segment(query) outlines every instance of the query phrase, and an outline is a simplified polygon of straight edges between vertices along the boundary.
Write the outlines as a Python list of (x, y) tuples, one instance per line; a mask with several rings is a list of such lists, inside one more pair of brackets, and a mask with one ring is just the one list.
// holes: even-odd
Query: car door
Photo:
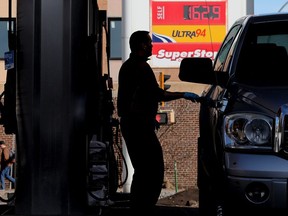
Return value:
[[(227, 105), (227, 97), (229, 96), (226, 90), (228, 83), (219, 85), (216, 83), (215, 85), (211, 85), (204, 94), (209, 102), (205, 103), (201, 103), (199, 118), (199, 122), (200, 136), (198, 140), (198, 177), (199, 199), (199, 208), (201, 215), (217, 215), (217, 210), (219, 214), (219, 208), (223, 210), (224, 209), (222, 205), (225, 198), (224, 187), (225, 189), (225, 174), (223, 168), (223, 162), (222, 158), (223, 154), (223, 149), (221, 143), (221, 131), (222, 115)], [(233, 59), (234, 53), (238, 44), (237, 38), (239, 37), (239, 33), (241, 29), (241, 23), (238, 23), (231, 28), (222, 44), (214, 63), (214, 69), (215, 73), (228, 73), (232, 75), (231, 68), (233, 68)]]

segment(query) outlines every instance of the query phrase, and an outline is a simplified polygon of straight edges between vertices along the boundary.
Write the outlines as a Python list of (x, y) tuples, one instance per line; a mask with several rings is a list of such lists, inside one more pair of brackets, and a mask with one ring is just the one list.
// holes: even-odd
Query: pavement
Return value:
[[(198, 209), (186, 207), (175, 207), (161, 206), (157, 206), (156, 211), (152, 213), (151, 214), (159, 216), (199, 216), (199, 214)], [(108, 216), (129, 216), (129, 210), (127, 209), (119, 209), (111, 208), (109, 209), (104, 209), (101, 211), (95, 212), (90, 216), (94, 215)], [(143, 215), (143, 213), (139, 211), (139, 215)]]
[[(159, 198), (156, 208), (156, 212), (153, 213), (159, 216), (199, 216), (198, 207), (198, 190), (185, 190), (181, 189), (178, 191), (171, 189), (163, 189)], [(93, 204), (88, 207), (86, 215), (89, 216), (129, 216), (129, 209), (128, 204), (129, 198), (129, 194), (122, 193), (120, 192), (115, 194), (114, 201), (110, 200), (102, 201)], [(14, 208), (12, 203), (6, 202), (0, 201), (0, 215), (13, 215)], [(7, 190), (5, 191), (0, 191), (0, 200), (3, 199), (8, 200), (13, 198), (14, 190)], [(141, 211), (138, 215), (142, 215)]]
[[(156, 212), (153, 213), (158, 216), (199, 216), (198, 203), (198, 189), (189, 189), (187, 190), (181, 189), (178, 191), (171, 189), (162, 189), (161, 196), (160, 194), (159, 200), (156, 207)], [(128, 196), (121, 192), (116, 194), (120, 197), (114, 197), (116, 201), (106, 202), (106, 206), (104, 203), (93, 207), (89, 210), (89, 214), (93, 215), (110, 216), (129, 216), (128, 200), (129, 200)]]
[(198, 208), (199, 206), (199, 195), (198, 188), (190, 188), (186, 189), (181, 189), (178, 191), (166, 189), (163, 189), (159, 199), (157, 205), (167, 206), (182, 207), (187, 207)]

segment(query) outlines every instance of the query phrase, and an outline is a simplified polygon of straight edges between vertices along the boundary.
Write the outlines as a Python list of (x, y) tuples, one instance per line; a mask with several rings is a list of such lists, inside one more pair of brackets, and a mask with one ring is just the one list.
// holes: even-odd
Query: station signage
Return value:
[(153, 53), (150, 64), (154, 67), (179, 67), (181, 60), (186, 57), (208, 57), (214, 59), (226, 34), (227, 28), (226, 26), (227, 22), (227, 0), (201, 1), (192, 0), (188, 1), (153, 0), (151, 0), (151, 29), (153, 44)]

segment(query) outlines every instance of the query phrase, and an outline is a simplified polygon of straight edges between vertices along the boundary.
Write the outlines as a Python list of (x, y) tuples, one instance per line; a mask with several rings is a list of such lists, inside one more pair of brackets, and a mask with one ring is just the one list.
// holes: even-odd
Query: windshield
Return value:
[(273, 86), (288, 85), (288, 79), (284, 79), (288, 71), (288, 58), (287, 54), (288, 46), (288, 21), (279, 21), (277, 22), (264, 22), (251, 25), (248, 30), (248, 34), (244, 43), (243, 48), (241, 51), (237, 67), (236, 74), (237, 81), (244, 84), (262, 86)]

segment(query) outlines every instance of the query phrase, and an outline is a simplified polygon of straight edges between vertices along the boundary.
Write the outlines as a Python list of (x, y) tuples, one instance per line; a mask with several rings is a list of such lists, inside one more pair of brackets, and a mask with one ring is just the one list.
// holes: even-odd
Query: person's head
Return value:
[(130, 48), (132, 53), (136, 54), (141, 56), (148, 57), (152, 55), (152, 41), (149, 31), (141, 30), (137, 31), (135, 31), (135, 32), (131, 34), (129, 41)]

